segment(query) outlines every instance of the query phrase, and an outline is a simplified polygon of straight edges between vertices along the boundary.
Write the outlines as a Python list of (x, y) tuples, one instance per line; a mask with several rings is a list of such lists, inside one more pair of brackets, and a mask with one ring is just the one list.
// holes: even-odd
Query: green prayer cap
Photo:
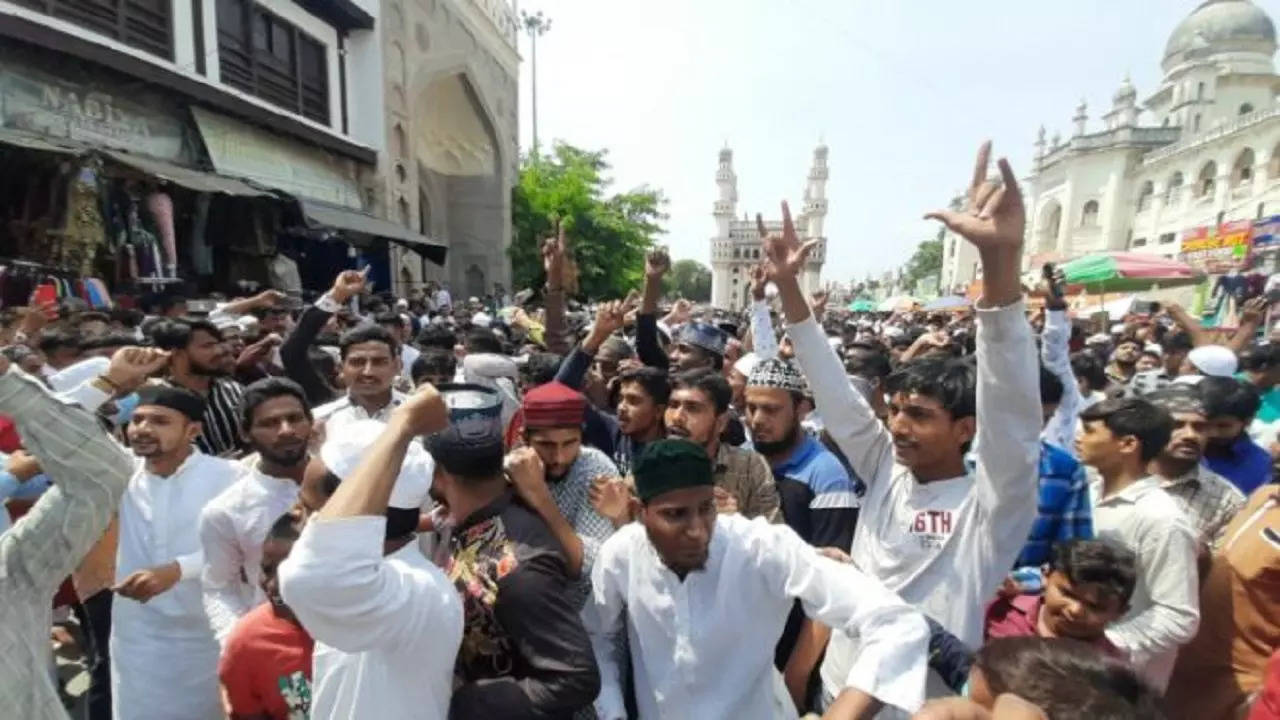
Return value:
[(638, 498), (644, 502), (670, 491), (693, 487), (714, 485), (711, 461), (703, 447), (684, 439), (664, 439), (647, 444), (633, 464), (633, 472)]

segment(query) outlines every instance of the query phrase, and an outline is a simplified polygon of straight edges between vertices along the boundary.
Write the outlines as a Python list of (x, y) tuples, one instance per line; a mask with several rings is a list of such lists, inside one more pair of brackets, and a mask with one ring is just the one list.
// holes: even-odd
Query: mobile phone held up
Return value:
[(53, 284), (46, 283), (37, 285), (33, 293), (31, 302), (33, 306), (45, 308), (45, 313), (50, 319), (57, 318), (57, 290)]
[(1048, 287), (1050, 294), (1056, 299), (1060, 299), (1064, 297), (1065, 293), (1065, 288), (1060, 278), (1053, 263), (1047, 261), (1042, 268), (1042, 275)]

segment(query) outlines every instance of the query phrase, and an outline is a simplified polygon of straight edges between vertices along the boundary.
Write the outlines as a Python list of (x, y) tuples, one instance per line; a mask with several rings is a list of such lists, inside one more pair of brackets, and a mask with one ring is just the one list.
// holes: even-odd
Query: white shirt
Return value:
[(336, 431), (348, 423), (360, 420), (372, 419), (384, 422), (388, 421), (392, 412), (403, 403), (407, 396), (400, 392), (393, 389), (391, 393), (391, 399), (388, 404), (371, 414), (361, 406), (352, 401), (348, 394), (338, 399), (315, 408), (313, 412), (314, 421), (325, 421), (325, 435)]
[(1107, 498), (1102, 498), (1102, 481), (1098, 479), (1091, 483), (1090, 490), (1095, 536), (1128, 548), (1136, 554), (1138, 577), (1128, 613), (1105, 631), (1108, 639), (1119, 648), (1127, 652), (1131, 661), (1145, 679), (1161, 694), (1165, 690), (1180, 646), (1193, 639), (1199, 624), (1197, 535), (1175, 500), (1162, 489), (1158, 478), (1148, 477)]
[(420, 357), (421, 353), (417, 348), (407, 344), (402, 344), (400, 347), (401, 352), (402, 370), (401, 374), (403, 378), (412, 381), (412, 367), (415, 361)]
[(142, 463), (131, 479), (120, 504), (116, 583), (136, 572), (177, 561), (182, 577), (172, 588), (142, 603), (116, 594), (112, 606), (111, 649), (112, 704), (114, 717), (124, 720), (148, 720), (161, 716), (193, 720), (220, 717), (222, 712), (217, 674), (218, 646), (203, 607), (200, 575), (204, 560), (197, 526), (203, 508), (238, 478), (237, 468), (229, 461), (192, 450), (192, 455), (168, 478), (150, 474)]
[[(1040, 410), (1036, 353), (1021, 301), (1003, 308), (978, 310), (975, 469), (970, 475), (925, 483), (919, 483), (909, 469), (895, 462), (892, 436), (845, 376), (844, 369), (813, 317), (788, 329), (797, 357), (830, 433), (867, 487), (850, 554), (860, 567), (971, 647), (982, 645), (983, 611), (1024, 545), (1037, 511)], [(821, 671), (825, 688), (835, 696), (859, 656), (858, 642), (842, 633), (833, 633)], [(941, 682), (934, 681), (930, 690), (942, 690)]]
[(1075, 457), (1074, 440), (1077, 428), (1078, 416), (1084, 401), (1070, 364), (1069, 345), (1071, 326), (1065, 310), (1048, 310), (1046, 314), (1045, 324), (1041, 336), (1041, 359), (1044, 364), (1059, 380), (1063, 387), (1063, 394), (1054, 414), (1045, 426), (1041, 436), (1048, 443)]
[(832, 627), (862, 637), (862, 652), (839, 686), (859, 688), (892, 705), (914, 711), (923, 703), (929, 633), (923, 618), (875, 579), (852, 567), (822, 557), (787, 526), (735, 514), (717, 516), (705, 569), (687, 574), (683, 582), (663, 564), (641, 524), (631, 523), (604, 542), (592, 573), (593, 600), (583, 614), (599, 667), (603, 686), (595, 707), (601, 720), (625, 718), (621, 671), (627, 665), (614, 655), (618, 646), (607, 639), (626, 628), (634, 664), (637, 703), (641, 718), (767, 720), (798, 717), (791, 701), (777, 702), (774, 649), (795, 599), (802, 601), (806, 614)]
[(112, 615), (145, 618), (153, 629), (204, 635), (210, 631), (203, 606), (200, 575), (205, 561), (197, 527), (203, 507), (232, 485), (239, 475), (236, 465), (229, 461), (192, 450), (192, 454), (171, 476), (163, 477), (148, 472), (141, 460), (122, 500), (119, 513), (119, 542), (117, 552), (116, 583), (122, 581), (133, 573), (176, 561), (181, 569), (181, 579), (174, 587), (142, 604), (117, 595)]
[(315, 640), (311, 717), (317, 720), (359, 718), (407, 718), (439, 720), (447, 719), (452, 687), (454, 666), (462, 635), (463, 613), (458, 593), (443, 572), (423, 556), (414, 542), (385, 557), (382, 553), (386, 520), (379, 515), (333, 519), (317, 518), (308, 524), (279, 571), (281, 594)]
[(205, 506), (199, 521), (199, 533), (204, 556), (204, 565), (201, 576), (204, 606), (219, 643), (224, 642), (238, 620), (265, 599), (260, 587), (262, 544), (275, 521), (295, 504), (299, 491), (299, 484), (291, 479), (268, 476), (258, 470), (256, 461), (245, 460), (240, 465), (240, 479)]
[(437, 290), (434, 296), (434, 303), (437, 310), (442, 312), (450, 310), (452, 305), (451, 296), (448, 290), (442, 288)]

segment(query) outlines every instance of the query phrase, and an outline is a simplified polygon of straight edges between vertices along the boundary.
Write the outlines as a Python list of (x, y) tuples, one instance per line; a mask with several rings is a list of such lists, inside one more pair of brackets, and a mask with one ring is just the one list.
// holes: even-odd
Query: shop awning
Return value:
[(259, 189), (243, 181), (213, 173), (186, 168), (163, 161), (111, 150), (101, 150), (103, 154), (112, 160), (142, 172), (194, 191), (224, 194), (243, 197), (274, 197), (273, 193)]
[(0, 144), (32, 150), (72, 155), (82, 154), (83, 149), (66, 145), (62, 145), (43, 138), (8, 128), (0, 128)]
[(405, 246), (439, 265), (443, 265), (447, 252), (447, 246), (430, 240), (425, 236), (384, 219), (363, 212), (306, 199), (299, 198), (299, 203), (308, 224), (314, 227), (327, 227), (359, 234), (383, 238)]

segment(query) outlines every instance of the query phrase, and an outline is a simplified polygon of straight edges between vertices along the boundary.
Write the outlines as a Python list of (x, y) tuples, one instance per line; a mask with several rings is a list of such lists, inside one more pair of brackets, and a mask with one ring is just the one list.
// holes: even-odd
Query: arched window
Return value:
[(1137, 203), (1137, 211), (1141, 212), (1149, 208), (1154, 195), (1154, 187), (1152, 181), (1145, 181), (1141, 187)]
[(1252, 148), (1244, 148), (1237, 157), (1232, 172), (1232, 186), (1234, 187), (1243, 185), (1252, 180), (1255, 161), (1255, 154)]
[(1172, 205), (1177, 203), (1180, 199), (1181, 189), (1184, 182), (1183, 176), (1181, 172), (1175, 172), (1168, 182), (1165, 189), (1164, 200), (1165, 205)]
[(1194, 132), (1198, 132), (1201, 127), (1201, 114), (1196, 114), (1193, 118), (1192, 128)]
[(1205, 83), (1201, 82), (1197, 84), (1196, 99), (1201, 101), (1204, 97)]
[(1280, 142), (1273, 149), (1268, 162), (1267, 171), (1267, 175), (1268, 179), (1273, 179), (1280, 178)]
[(1084, 204), (1081, 216), (1081, 227), (1092, 227), (1097, 225), (1098, 219), (1099, 205), (1097, 201), (1091, 200)]
[(1256, 218), (1261, 219), (1265, 216), (1265, 203), (1259, 203), (1257, 209)]
[(1039, 226), (1039, 248), (1042, 253), (1056, 249), (1058, 236), (1062, 222), (1062, 206), (1056, 201), (1052, 201), (1041, 210)]
[(1196, 186), (1196, 193), (1197, 197), (1201, 197), (1212, 196), (1216, 188), (1216, 180), (1217, 170), (1215, 162), (1211, 161), (1203, 166), (1198, 176)]
[(1249, 103), (1245, 103), (1240, 106), (1239, 111), (1239, 115), (1244, 115), (1254, 112), (1254, 107)]
[(1219, 228), (1223, 223), (1226, 215), (1225, 211), (1221, 211), (1217, 215), (1216, 220), (1216, 224)]
[(733, 259), (740, 259), (740, 251), (739, 249), (735, 247), (733, 251)]

